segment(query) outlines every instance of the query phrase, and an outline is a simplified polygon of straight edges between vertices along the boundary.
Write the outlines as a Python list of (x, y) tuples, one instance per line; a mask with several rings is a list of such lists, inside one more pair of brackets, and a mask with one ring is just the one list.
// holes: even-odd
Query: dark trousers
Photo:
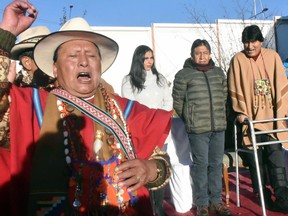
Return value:
[[(287, 186), (287, 180), (285, 166), (285, 160), (283, 152), (282, 145), (280, 144), (270, 144), (272, 145), (267, 145), (259, 147), (257, 151), (258, 155), (262, 186), (266, 186), (269, 182), (276, 194), (278, 188), (285, 187)], [(247, 153), (243, 159), (248, 163), (250, 173), (253, 187), (255, 193), (259, 193), (259, 187), (256, 169), (256, 166), (253, 153)], [(264, 142), (276, 140), (271, 137), (267, 135), (261, 135), (256, 137), (257, 142)]]
[(188, 134), (192, 155), (193, 160), (193, 164), (191, 168), (191, 174), (193, 186), (193, 198), (195, 206), (207, 206), (210, 204), (215, 204), (222, 203), (222, 199), (221, 195), (222, 191), (222, 166), (224, 151), (224, 139), (225, 131), (219, 132), (208, 132), (200, 134)]
[(153, 212), (155, 216), (166, 216), (166, 215), (163, 204), (165, 193), (165, 187), (154, 191), (149, 191), (152, 205), (153, 209)]

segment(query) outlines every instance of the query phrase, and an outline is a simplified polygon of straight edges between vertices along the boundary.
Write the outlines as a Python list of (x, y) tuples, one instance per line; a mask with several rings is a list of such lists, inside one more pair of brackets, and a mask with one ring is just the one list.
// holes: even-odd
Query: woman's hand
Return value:
[(116, 179), (118, 182), (118, 186), (121, 187), (125, 186), (128, 188), (128, 192), (132, 192), (135, 191), (140, 188), (148, 182), (153, 180), (156, 179), (157, 175), (157, 166), (155, 161), (153, 160), (136, 159), (132, 160), (126, 161), (119, 165), (115, 168), (116, 176), (115, 174)]

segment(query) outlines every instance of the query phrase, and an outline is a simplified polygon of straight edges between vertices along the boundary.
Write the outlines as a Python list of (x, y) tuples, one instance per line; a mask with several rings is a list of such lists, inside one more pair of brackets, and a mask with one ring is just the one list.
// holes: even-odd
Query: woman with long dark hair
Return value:
[(140, 45), (135, 49), (132, 60), (131, 68), (129, 74), (124, 77), (122, 83), (122, 96), (130, 99), (135, 100), (151, 108), (159, 108), (167, 110), (172, 110), (173, 98), (172, 100), (171, 92), (169, 88), (169, 84), (166, 78), (162, 74), (158, 72), (155, 66), (154, 55), (153, 50), (149, 47), (145, 45)]
[[(140, 45), (135, 49), (132, 60), (131, 68), (129, 74), (124, 77), (122, 83), (122, 96), (127, 98), (133, 100), (137, 101), (151, 108), (158, 108), (163, 109), (168, 111), (172, 110), (173, 102), (171, 92), (169, 88), (169, 84), (165, 77), (160, 73), (157, 70), (155, 66), (154, 55), (153, 50), (149, 47), (145, 45)], [(164, 216), (165, 212), (163, 207), (164, 193), (164, 188), (150, 193), (153, 200), (155, 213), (160, 216)]]

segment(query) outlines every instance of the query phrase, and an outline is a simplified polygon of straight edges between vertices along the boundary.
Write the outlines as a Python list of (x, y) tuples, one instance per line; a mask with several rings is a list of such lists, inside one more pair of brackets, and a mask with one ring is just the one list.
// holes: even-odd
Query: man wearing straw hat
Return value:
[(37, 27), (32, 27), (28, 29), (22, 33), (18, 36), (18, 43), (12, 48), (11, 53), (11, 59), (20, 61), (18, 62), (23, 68), (17, 73), (16, 78), (14, 82), (17, 86), (25, 87), (29, 87), (43, 88), (49, 90), (54, 87), (52, 83), (56, 80), (42, 72), (37, 66), (34, 60), (33, 55), (34, 47), (37, 42), (44, 36), (50, 33), (49, 29), (45, 26), (35, 26)]
[[(32, 87), (42, 89), (49, 91), (56, 86), (56, 79), (46, 74), (38, 68), (34, 60), (33, 54), (36, 43), (45, 36), (51, 33), (49, 29), (45, 26), (35, 26), (37, 27), (32, 27), (26, 30), (18, 36), (19, 42), (12, 47), (11, 54), (11, 59), (18, 60), (22, 68), (16, 75), (16, 79), (14, 81), (14, 84), (21, 87)], [(114, 92), (113, 87), (109, 84), (101, 77), (101, 82), (109, 92)], [(14, 73), (13, 76), (12, 80), (15, 78)]]
[[(172, 112), (161, 110), (149, 109), (145, 106), (110, 93), (101, 85), (101, 74), (113, 64), (118, 52), (118, 46), (116, 42), (109, 38), (94, 32), (83, 18), (75, 18), (66, 22), (59, 31), (49, 34), (37, 43), (34, 50), (34, 58), (38, 67), (49, 76), (56, 78), (60, 86), (49, 93), (45, 91), (39, 91), (38, 97), (34, 101), (34, 92), (29, 88), (18, 88), (8, 83), (7, 79), (10, 51), (17, 35), (29, 27), (36, 18), (38, 12), (33, 5), (25, 1), (13, 1), (5, 9), (0, 27), (0, 76), (1, 112), (10, 122), (10, 136), (8, 148), (0, 148), (0, 188), (1, 192), (0, 205), (6, 207), (7, 215), (25, 215), (24, 210), (27, 205), (27, 189), (30, 182), (29, 215), (152, 215), (152, 209), (147, 189), (156, 190), (165, 186), (169, 180), (170, 174), (169, 157), (164, 153), (160, 151), (171, 127), (171, 118)], [(6, 195), (12, 197), (13, 202), (8, 199), (3, 199)], [(12, 203), (17, 203), (17, 209), (12, 207)], [(11, 105), (7, 98), (11, 97)]]

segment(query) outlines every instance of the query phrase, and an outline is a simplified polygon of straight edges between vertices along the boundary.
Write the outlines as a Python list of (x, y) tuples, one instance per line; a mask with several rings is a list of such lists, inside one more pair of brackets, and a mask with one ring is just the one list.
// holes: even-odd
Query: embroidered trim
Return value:
[(84, 100), (80, 98), (74, 97), (64, 90), (56, 88), (58, 89), (52, 89), (51, 93), (55, 94), (57, 97), (80, 110), (88, 116), (98, 123), (102, 125), (110, 131), (117, 139), (121, 145), (121, 147), (128, 159), (134, 159), (137, 157), (136, 156), (133, 145), (130, 141), (129, 137), (127, 137), (127, 135), (124, 130), (119, 123), (114, 120), (109, 113), (106, 112), (98, 107), (95, 106), (89, 102)]
[(250, 64), (252, 72), (254, 83), (254, 96), (255, 94), (254, 103), (254, 110), (256, 111), (258, 110), (260, 105), (263, 110), (265, 107), (265, 99), (266, 97), (269, 103), (270, 109), (274, 108), (273, 107), (272, 95), (271, 88), (270, 80), (268, 74), (265, 63), (262, 53), (260, 53), (263, 62), (265, 75), (261, 74), (261, 71), (259, 71), (259, 75), (260, 77), (259, 79), (254, 77), (256, 77), (255, 71), (254, 73), (252, 62), (253, 61), (250, 57)]
[[(6, 89), (11, 87), (12, 84), (9, 82), (0, 82), (0, 88), (2, 89)], [(7, 90), (5, 90), (5, 91), (6, 91)]]
[(0, 49), (0, 55), (10, 58), (11, 54), (10, 56), (10, 53), (2, 49)]

